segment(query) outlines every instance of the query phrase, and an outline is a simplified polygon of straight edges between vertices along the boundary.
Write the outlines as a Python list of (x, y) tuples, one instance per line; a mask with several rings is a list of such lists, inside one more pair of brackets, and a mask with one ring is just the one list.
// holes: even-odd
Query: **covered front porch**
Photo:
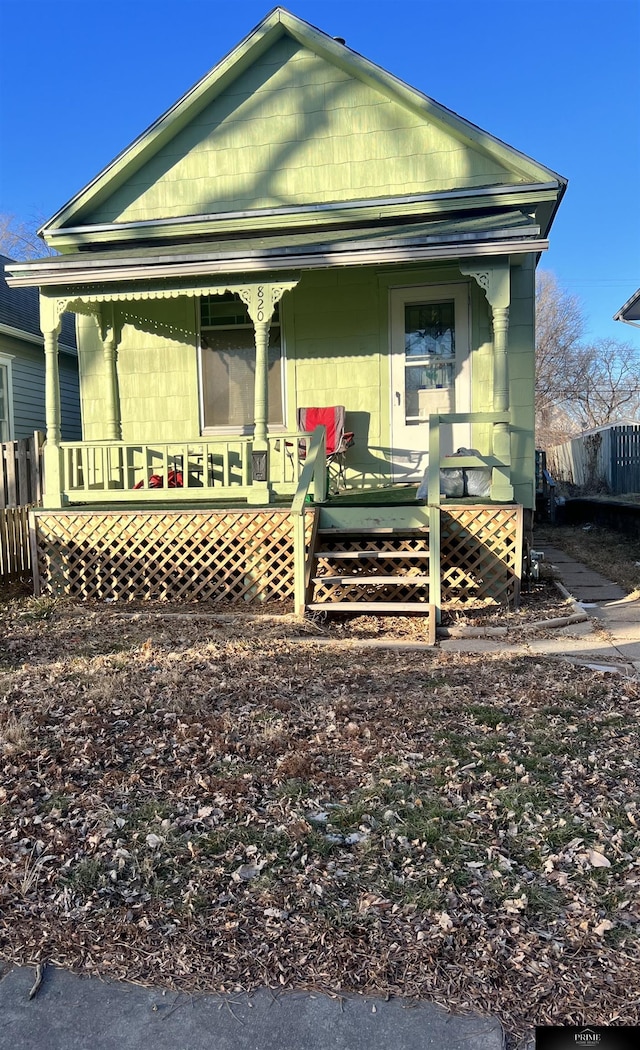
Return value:
[[(422, 477), (426, 463), (446, 467), (446, 453), (453, 451), (453, 433), (482, 457), (454, 464), (460, 468), (484, 466), (491, 470), (491, 500), (511, 503), (515, 497), (512, 461), (514, 439), (509, 388), (509, 310), (512, 276), (508, 257), (478, 261), (464, 260), (445, 270), (401, 272), (378, 288), (375, 273), (341, 275), (339, 299), (330, 287), (323, 288), (326, 303), (368, 316), (360, 301), (363, 281), (377, 310), (388, 310), (392, 329), (405, 324), (403, 311), (422, 298), (436, 311), (446, 337), (465, 345), (473, 284), (480, 290), (477, 311), (487, 313), (491, 324), (490, 352), (472, 366), (473, 354), (438, 350), (425, 357), (405, 350), (405, 343), (425, 333), (382, 335), (380, 318), (364, 352), (352, 353), (345, 330), (354, 318), (333, 325), (344, 345), (339, 366), (335, 365), (331, 340), (317, 335), (323, 327), (322, 303), (309, 280), (281, 324), (280, 302), (300, 286), (302, 274), (257, 275), (240, 281), (227, 277), (218, 282), (168, 279), (144, 287), (96, 278), (90, 288), (61, 284), (69, 276), (58, 259), (47, 275), (52, 284), (41, 291), (41, 326), (44, 334), (46, 370), (45, 508), (109, 502), (121, 504), (243, 502), (258, 507), (295, 496), (310, 449), (310, 436), (290, 427), (302, 405), (344, 403), (348, 428), (355, 430), (355, 447), (343, 463), (342, 480), (350, 490), (375, 490)], [(62, 442), (58, 342), (62, 314), (74, 311), (83, 330), (80, 359), (83, 402), (83, 441)], [(202, 302), (222, 303), (223, 309), (246, 311), (243, 386), (232, 373), (240, 350), (215, 349), (217, 371), (210, 376)], [(288, 344), (274, 369), (270, 343), (274, 329), (285, 328)], [(322, 504), (333, 481), (319, 464), (313, 498)], [(221, 398), (242, 403), (235, 415), (228, 405), (216, 418), (206, 400), (219, 404)], [(522, 489), (524, 428), (519, 428), (517, 476)], [(312, 323), (306, 336), (298, 316), (312, 302)], [(439, 499), (436, 468), (431, 474), (430, 504)], [(445, 321), (447, 303), (456, 302), (456, 315)], [(237, 333), (225, 327), (220, 333), (228, 340)], [(210, 390), (214, 379), (226, 389)], [(403, 281), (416, 282), (407, 294)], [(488, 403), (493, 411), (473, 411)], [(351, 284), (360, 281), (357, 299)], [(316, 455), (326, 459), (326, 445)]]
[[(175, 431), (176, 423), (141, 426), (123, 396), (132, 385), (133, 333), (155, 328), (154, 310), (136, 305), (132, 288), (40, 293), (47, 366), (47, 439), (44, 450), (44, 507), (31, 519), (38, 590), (101, 600), (275, 601), (288, 603), (295, 611), (416, 613), (429, 616), (434, 628), (445, 605), (518, 604), (523, 528), (522, 508), (514, 498), (511, 452), (515, 433), (508, 405), (508, 262), (498, 260), (483, 269), (466, 264), (493, 309), (492, 374), (494, 411), (430, 412), (422, 424), (428, 434), (427, 447), (404, 454), (412, 479), (428, 460), (430, 466), (427, 499), (416, 500), (416, 486), (399, 485), (393, 470), (393, 448), (363, 448), (363, 440), (347, 453), (340, 475), (329, 461), (323, 427), (307, 433), (269, 424), (269, 329), (278, 303), (299, 281), (294, 274), (276, 284), (256, 281), (162, 285), (145, 293), (152, 303), (177, 299), (195, 304), (204, 296), (235, 296), (244, 303), (252, 323), (254, 360), (253, 419), (247, 433), (207, 433), (203, 425), (177, 440), (153, 440), (153, 431)], [(71, 309), (91, 321), (101, 341), (84, 359), (86, 389), (98, 391), (102, 399), (97, 424), (103, 436), (76, 442), (60, 441), (60, 405), (57, 369), (57, 333), (62, 310)], [(488, 496), (455, 504), (440, 497), (441, 469), (483, 470), (491, 478)], [(457, 427), (465, 427), (478, 447), (467, 456), (446, 456), (445, 436)], [(118, 353), (124, 327), (130, 328), (123, 366)], [(185, 341), (197, 346), (197, 322)], [(154, 411), (169, 398), (155, 396)], [(286, 415), (295, 417), (296, 401)]]

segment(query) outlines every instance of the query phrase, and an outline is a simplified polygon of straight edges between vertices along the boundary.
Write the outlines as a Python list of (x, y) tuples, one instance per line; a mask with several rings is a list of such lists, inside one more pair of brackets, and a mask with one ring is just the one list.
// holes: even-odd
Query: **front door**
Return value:
[[(432, 413), (470, 412), (469, 305), (468, 284), (441, 285), (393, 289), (391, 293), (391, 454), (393, 481), (415, 482), (422, 480), (428, 461), (429, 417)], [(450, 454), (459, 447), (469, 445), (469, 424), (456, 424), (441, 427), (441, 455)]]

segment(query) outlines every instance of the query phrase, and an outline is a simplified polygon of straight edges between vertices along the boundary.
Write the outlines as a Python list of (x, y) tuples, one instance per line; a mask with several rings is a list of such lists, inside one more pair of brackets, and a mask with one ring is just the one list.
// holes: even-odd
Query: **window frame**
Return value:
[[(247, 322), (242, 324), (210, 325), (202, 325), (202, 297), (197, 300), (197, 341), (198, 391), (200, 435), (204, 437), (213, 437), (217, 435), (230, 436), (250, 436), (254, 429), (254, 421), (243, 424), (220, 424), (213, 426), (205, 426), (205, 407), (203, 365), (203, 351), (202, 340), (203, 331), (230, 331), (247, 330), (251, 332), (255, 343), (255, 329), (247, 311)], [(270, 334), (275, 326), (280, 329), (280, 376), (282, 423), (268, 423), (267, 428), (270, 433), (286, 433), (286, 361), (284, 327), (282, 312), (282, 302), (278, 306), (279, 312), (278, 319), (274, 324), (273, 317), (270, 324)], [(241, 299), (235, 294), (234, 301), (244, 306)], [(210, 296), (209, 298), (222, 300), (222, 296)]]
[[(15, 355), (10, 355), (0, 352), (0, 368), (4, 373), (6, 377), (6, 389), (5, 393), (7, 405), (7, 416), (5, 421), (0, 418), (0, 443), (8, 441), (14, 440), (13, 390), (12, 362)], [(2, 428), (3, 422), (6, 422), (7, 430), (6, 436), (2, 432)]]

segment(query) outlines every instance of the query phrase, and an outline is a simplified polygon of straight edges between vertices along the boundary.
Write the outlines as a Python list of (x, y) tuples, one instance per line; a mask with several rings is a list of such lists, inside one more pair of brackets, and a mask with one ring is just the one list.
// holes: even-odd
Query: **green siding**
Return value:
[[(127, 308), (118, 354), (118, 382), (123, 440), (129, 442), (180, 441), (197, 436), (199, 432), (198, 385), (194, 300), (184, 297), (180, 299), (145, 303), (143, 309)], [(80, 360), (84, 430), (84, 440), (103, 440), (106, 435), (105, 365), (103, 351), (95, 321), (90, 317), (79, 316), (79, 333), (82, 349)]]
[(202, 111), (105, 201), (82, 219), (88, 222), (121, 222), (250, 209), (442, 191), (466, 187), (513, 184), (523, 180), (484, 154), (417, 114), (285, 36)]
[(385, 464), (378, 461), (381, 453), (372, 451), (383, 444), (388, 446), (388, 433), (383, 434), (381, 428), (381, 398), (388, 395), (388, 362), (382, 358), (377, 277), (371, 270), (345, 273), (323, 271), (305, 274), (300, 284), (292, 293), (290, 307), (295, 335), (292, 345), (285, 327), (288, 368), (287, 383), (289, 424), (294, 427), (297, 407), (344, 404), (347, 415), (347, 429), (355, 431), (355, 447), (349, 452), (349, 463), (354, 475), (382, 476), (386, 473)]
[(522, 265), (511, 267), (511, 296), (509, 342), (510, 403), (513, 425), (517, 428), (512, 443), (512, 473), (515, 497), (525, 508), (535, 508), (534, 479), (535, 475), (535, 258), (531, 255), (523, 258)]

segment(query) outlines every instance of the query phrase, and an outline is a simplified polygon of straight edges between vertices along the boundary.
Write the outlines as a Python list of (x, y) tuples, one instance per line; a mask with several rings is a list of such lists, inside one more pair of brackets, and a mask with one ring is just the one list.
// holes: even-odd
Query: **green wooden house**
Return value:
[[(44, 506), (32, 522), (41, 588), (111, 598), (287, 599), (301, 608), (440, 610), (442, 604), (517, 600), (523, 542), (534, 506), (534, 271), (566, 184), (559, 175), (498, 140), (280, 7), (275, 9), (224, 59), (57, 213), (40, 232), (60, 255), (9, 267), (11, 285), (38, 285), (47, 364), (47, 429)], [(76, 314), (84, 440), (61, 441), (58, 345), (61, 317)], [(339, 495), (327, 491), (325, 431), (297, 437), (298, 408), (342, 405), (355, 443), (345, 454)], [(491, 472), (491, 491), (482, 498), (441, 499), (438, 469), (458, 447), (473, 450), (447, 466)], [(430, 463), (427, 501), (415, 498)]]

